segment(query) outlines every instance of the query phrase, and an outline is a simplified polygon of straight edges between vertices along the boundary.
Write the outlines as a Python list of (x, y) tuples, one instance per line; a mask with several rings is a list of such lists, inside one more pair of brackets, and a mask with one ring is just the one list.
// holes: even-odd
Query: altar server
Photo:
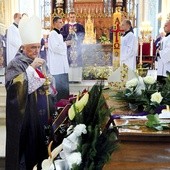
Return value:
[(157, 79), (159, 82), (164, 84), (165, 82), (164, 78), (168, 76), (167, 75), (166, 72), (169, 71), (170, 73), (170, 20), (167, 20), (164, 26), (164, 30), (166, 34), (166, 36), (161, 40), (159, 53), (160, 57), (158, 59), (158, 64), (157, 75)]
[(130, 69), (135, 71), (136, 67), (136, 60), (138, 49), (138, 44), (137, 39), (134, 34), (133, 35), (131, 21), (126, 19), (124, 20), (123, 21), (121, 26), (122, 28), (123, 31), (124, 29), (124, 33), (121, 38), (121, 42), (120, 55), (120, 65), (124, 64), (123, 63), (127, 65)]
[(61, 18), (57, 16), (58, 17), (54, 17), (53, 22), (53, 30), (50, 32), (48, 42), (48, 46), (47, 61), (50, 71), (50, 73), (54, 76), (55, 80), (56, 88), (58, 92), (56, 100), (57, 101), (61, 100), (59, 99), (64, 99), (69, 97), (69, 81), (68, 77), (69, 67), (67, 56), (67, 45), (70, 45), (70, 41), (63, 41), (63, 37), (61, 33), (60, 32), (61, 26), (62, 28), (63, 23)]
[(22, 44), (21, 38), (20, 35), (18, 28), (18, 25), (22, 16), (20, 13), (15, 13), (14, 16), (14, 20), (13, 24), (10, 25), (7, 31), (7, 41), (6, 39), (7, 43), (6, 54), (7, 60), (6, 58), (7, 64), (14, 58), (17, 53), (19, 49)]

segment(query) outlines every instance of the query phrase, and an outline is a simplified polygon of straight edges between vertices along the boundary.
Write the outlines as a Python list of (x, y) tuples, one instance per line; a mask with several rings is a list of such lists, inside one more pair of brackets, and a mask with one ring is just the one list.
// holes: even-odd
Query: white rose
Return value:
[(135, 79), (132, 79), (126, 82), (126, 88), (129, 88), (136, 87), (138, 83), (138, 79), (134, 78)]
[(76, 125), (76, 127), (74, 129), (74, 131), (77, 136), (81, 136), (81, 134), (86, 134), (87, 133), (86, 126), (85, 124), (80, 124)]
[(70, 169), (71, 169), (73, 164), (75, 164), (80, 165), (82, 161), (81, 154), (80, 152), (74, 152), (72, 153), (66, 157), (67, 161), (68, 164)]
[(155, 93), (151, 95), (151, 101), (153, 102), (157, 102), (158, 104), (161, 103), (161, 102), (163, 98), (164, 97), (162, 97), (160, 92), (155, 92)]
[(144, 82), (144, 83), (152, 85), (153, 84), (156, 82), (155, 78), (151, 76), (147, 76), (143, 78)]

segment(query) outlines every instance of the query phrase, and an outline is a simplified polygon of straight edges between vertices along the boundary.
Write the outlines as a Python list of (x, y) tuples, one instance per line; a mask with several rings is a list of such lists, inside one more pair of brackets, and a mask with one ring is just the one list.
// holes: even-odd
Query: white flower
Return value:
[(82, 161), (81, 154), (80, 152), (75, 152), (71, 154), (65, 159), (67, 159), (67, 163), (68, 163), (70, 169), (71, 169), (73, 164), (75, 164), (80, 165)]
[(80, 124), (76, 125), (76, 127), (74, 129), (75, 134), (78, 136), (80, 136), (82, 133), (85, 134), (87, 133), (86, 126), (85, 124)]
[(132, 79), (126, 82), (126, 88), (129, 88), (136, 87), (138, 83), (138, 79), (137, 78), (133, 78), (135, 79)]
[(147, 84), (151, 85), (155, 83), (156, 81), (154, 77), (152, 76), (147, 76), (143, 78), (144, 82)]
[(164, 97), (162, 97), (160, 92), (155, 92), (155, 93), (151, 95), (151, 101), (153, 102), (157, 102), (158, 104), (161, 103), (161, 102), (163, 98)]
[(135, 90), (137, 95), (141, 95), (142, 94), (142, 90), (145, 90), (145, 85), (143, 80), (142, 77), (139, 76), (138, 78), (138, 82), (137, 86)]

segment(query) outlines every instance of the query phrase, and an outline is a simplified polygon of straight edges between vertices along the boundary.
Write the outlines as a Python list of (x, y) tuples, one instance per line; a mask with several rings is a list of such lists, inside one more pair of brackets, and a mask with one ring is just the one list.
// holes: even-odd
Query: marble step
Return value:
[(6, 121), (6, 90), (4, 85), (2, 84), (0, 84), (0, 125), (5, 125)]
[(0, 95), (3, 94), (3, 95), (6, 94), (5, 84), (4, 86), (4, 84), (0, 84)]
[(0, 105), (0, 125), (5, 125), (6, 123), (6, 107), (5, 106), (1, 106), (1, 103)]
[(5, 153), (6, 139), (6, 126), (4, 125), (0, 125), (0, 137), (1, 135), (0, 140), (0, 158), (5, 158)]
[(5, 103), (6, 101), (6, 93), (2, 92), (4, 93), (0, 93), (0, 103)]
[(6, 109), (6, 102), (1, 102), (0, 105), (0, 113), (5, 113)]
[(3, 85), (5, 84), (5, 79), (3, 75), (3, 78), (0, 74), (0, 84), (4, 84)]

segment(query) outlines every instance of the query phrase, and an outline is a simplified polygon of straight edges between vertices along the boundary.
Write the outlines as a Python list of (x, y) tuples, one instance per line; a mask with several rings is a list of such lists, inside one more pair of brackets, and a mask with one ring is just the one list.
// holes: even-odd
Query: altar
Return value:
[(83, 70), (83, 79), (86, 80), (103, 79), (107, 79), (107, 78), (110, 74), (112, 71), (112, 53), (113, 45), (111, 44), (83, 44), (82, 47), (82, 52)]
[[(125, 115), (132, 116), (134, 113), (128, 109), (121, 110), (122, 106), (126, 106), (126, 103), (121, 103), (117, 101), (112, 97), (113, 93), (110, 89), (106, 89), (103, 94), (106, 100), (107, 107), (115, 109), (111, 113), (115, 118), (113, 120), (116, 126), (121, 126), (123, 127), (118, 128), (120, 144), (118, 149), (112, 153), (110, 161), (104, 166), (103, 170), (114, 170), (112, 169), (121, 170), (155, 170), (170, 169), (170, 154), (169, 150), (170, 146), (170, 130), (161, 131), (157, 131), (150, 129), (148, 129), (145, 125), (146, 118), (140, 118), (142, 117), (136, 118), (137, 117), (131, 118), (122, 117)], [(136, 124), (136, 126), (125, 126), (124, 128), (123, 125), (131, 125)], [(170, 122), (170, 120), (166, 118), (165, 122), (166, 121)], [(139, 124), (142, 125), (144, 126), (138, 126)]]

